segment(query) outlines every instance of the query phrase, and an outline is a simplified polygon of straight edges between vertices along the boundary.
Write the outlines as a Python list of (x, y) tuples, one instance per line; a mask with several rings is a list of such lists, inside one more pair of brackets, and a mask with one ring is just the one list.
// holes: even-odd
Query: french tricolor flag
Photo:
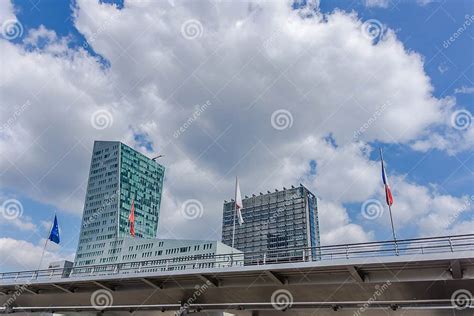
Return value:
[(391, 206), (393, 203), (393, 198), (392, 194), (388, 181), (385, 168), (384, 166), (384, 162), (383, 158), (382, 149), (380, 149), (381, 164), (382, 172), (382, 177), (384, 185), (386, 197), (386, 202), (388, 206)]

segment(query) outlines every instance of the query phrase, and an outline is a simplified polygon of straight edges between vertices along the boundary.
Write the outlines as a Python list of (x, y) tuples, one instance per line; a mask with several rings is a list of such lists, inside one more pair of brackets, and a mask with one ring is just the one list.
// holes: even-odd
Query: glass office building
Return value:
[(114, 255), (121, 251), (118, 238), (130, 236), (130, 224), (128, 219), (133, 198), (135, 209), (135, 227), (136, 237), (143, 238), (155, 238), (157, 233), (160, 203), (163, 184), (164, 167), (140, 153), (120, 142), (108, 141), (95, 141), (93, 150), (79, 243), (76, 255), (76, 265), (90, 265), (113, 261)]
[(150, 238), (155, 238), (157, 233), (158, 226), (159, 212), (163, 183), (164, 167), (140, 153), (125, 145), (120, 142), (120, 166), (119, 170), (120, 184), (119, 218), (118, 233), (119, 237), (128, 236), (130, 230), (128, 218), (130, 213), (132, 200), (133, 198), (135, 209), (135, 231), (137, 237)]
[[(73, 275), (92, 272), (99, 273), (103, 267), (89, 267), (93, 265), (99, 265), (119, 263), (138, 269), (146, 268), (152, 271), (164, 271), (211, 268), (227, 265), (219, 256), (231, 253), (238, 254), (240, 252), (217, 241), (156, 239), (165, 168), (151, 159), (120, 142), (114, 141), (96, 141), (94, 143), (79, 241), (75, 259)], [(129, 217), (133, 199), (135, 210), (135, 237), (131, 236)]]
[[(244, 223), (240, 225), (236, 223), (234, 244), (235, 248), (245, 253), (247, 264), (257, 260), (269, 262), (273, 260), (298, 260), (305, 256), (317, 260), (317, 249), (320, 245), (320, 240), (317, 199), (308, 189), (301, 185), (292, 188), (265, 194), (255, 195), (243, 198), (243, 209), (241, 210)], [(223, 207), (222, 243), (232, 245), (233, 224), (235, 203), (232, 199), (230, 202), (225, 201)], [(304, 251), (300, 248), (309, 248)]]

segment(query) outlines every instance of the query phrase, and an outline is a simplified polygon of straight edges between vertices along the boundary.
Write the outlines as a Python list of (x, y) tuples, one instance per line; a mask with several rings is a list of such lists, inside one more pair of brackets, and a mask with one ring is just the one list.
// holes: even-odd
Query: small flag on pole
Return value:
[(383, 159), (382, 150), (380, 149), (381, 162), (382, 172), (382, 177), (384, 185), (386, 197), (386, 202), (388, 206), (391, 206), (393, 203), (393, 198), (392, 194), (388, 181), (385, 168)]
[(130, 225), (130, 235), (134, 237), (135, 237), (135, 231), (134, 227), (135, 219), (135, 211), (134, 200), (132, 197), (131, 209), (129, 217)]
[(236, 183), (235, 202), (235, 206), (237, 214), (239, 225), (241, 225), (244, 223), (243, 218), (241, 212), (241, 208), (242, 210), (243, 206), (240, 189), (238, 178), (236, 178)]
[(56, 215), (55, 215), (53, 224), (48, 239), (49, 240), (57, 244), (59, 244), (60, 240), (59, 230), (58, 223)]

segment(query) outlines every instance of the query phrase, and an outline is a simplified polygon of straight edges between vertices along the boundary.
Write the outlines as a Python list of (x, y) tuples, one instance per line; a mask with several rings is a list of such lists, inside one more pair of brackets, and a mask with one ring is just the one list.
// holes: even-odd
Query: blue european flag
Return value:
[(49, 240), (55, 243), (59, 244), (60, 240), (58, 223), (56, 215), (55, 214), (54, 221), (53, 226), (52, 226), (49, 238)]

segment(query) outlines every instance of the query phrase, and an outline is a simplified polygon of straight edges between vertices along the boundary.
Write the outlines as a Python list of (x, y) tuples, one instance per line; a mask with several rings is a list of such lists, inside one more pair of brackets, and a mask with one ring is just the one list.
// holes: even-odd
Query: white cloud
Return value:
[[(133, 132), (146, 133), (156, 147), (154, 151), (165, 155), (162, 162), (167, 168), (160, 228), (160, 233), (191, 238), (219, 238), (223, 200), (231, 198), (234, 175), (240, 175), (243, 194), (251, 194), (302, 182), (324, 200), (327, 206), (321, 223), (339, 218), (337, 223), (325, 226), (324, 241), (367, 240), (374, 236), (351, 221), (342, 205), (348, 202), (362, 202), (378, 190), (380, 178), (376, 163), (370, 160), (368, 141), (408, 144), (419, 140), (430, 127), (443, 124), (453, 105), (447, 100), (434, 98), (430, 79), (423, 70), (423, 57), (406, 50), (393, 31), (388, 30), (376, 45), (362, 30), (362, 23), (355, 14), (337, 12), (323, 17), (317, 12), (313, 18), (302, 19), (287, 3), (275, 1), (252, 3), (239, 2), (205, 3), (170, 6), (167, 2), (150, 1), (126, 2), (122, 11), (109, 4), (90, 1), (78, 1), (74, 16), (75, 25), (95, 51), (110, 62), (110, 69), (102, 66), (99, 58), (91, 56), (82, 48), (70, 49), (65, 44), (68, 40), (43, 27), (29, 32), (26, 41), (36, 49), (28, 50), (5, 40), (0, 40), (2, 75), (0, 79), (1, 117), (14, 118), (2, 132), (0, 138), (1, 183), (37, 200), (77, 214), (81, 214), (93, 139), (118, 139), (135, 146)], [(204, 205), (203, 217), (193, 222), (180, 217), (180, 205), (189, 198), (198, 198)], [(272, 114), (281, 108), (291, 112), (293, 124), (284, 130), (276, 130), (271, 123)], [(192, 19), (202, 23), (202, 35), (194, 39), (184, 38), (181, 33), (183, 23)], [(208, 101), (212, 104), (178, 138), (173, 135), (193, 114), (197, 106)], [(96, 110), (107, 110), (110, 114), (106, 129), (95, 129), (90, 120)], [(316, 175), (309, 175), (311, 159), (317, 163)], [(16, 109), (27, 102), (28, 106), (17, 116)], [(323, 140), (330, 134), (337, 146)], [(363, 132), (354, 140), (354, 136), (362, 127)]]
[(435, 149), (447, 152), (450, 155), (455, 155), (455, 154), (471, 148), (474, 146), (474, 129), (471, 125), (466, 131), (458, 132), (453, 131), (449, 131), (444, 134), (437, 133), (433, 133), (427, 136), (426, 138), (415, 141), (411, 146), (412, 149), (422, 152), (426, 152), (430, 150)]
[[(395, 227), (401, 229), (415, 231), (421, 236), (438, 236), (445, 235), (456, 230), (454, 228), (461, 224), (463, 216), (474, 210), (474, 196), (468, 196), (457, 197), (447, 194), (443, 194), (439, 192), (441, 188), (434, 185), (428, 186), (419, 185), (411, 182), (401, 176), (397, 175), (389, 178), (394, 196), (394, 202), (392, 210)], [(376, 196), (385, 206), (385, 194), (381, 188)], [(385, 222), (388, 218), (384, 208), (383, 215), (377, 220)]]
[(345, 243), (350, 243), (365, 242), (373, 240), (374, 236), (373, 232), (367, 232), (359, 225), (352, 223), (348, 217), (346, 209), (339, 205), (330, 202), (326, 202), (320, 199), (318, 207), (320, 211), (320, 223), (324, 223), (321, 226), (321, 245), (329, 245)]
[(14, 12), (13, 3), (12, 5), (11, 1), (0, 1), (0, 24), (2, 24), (7, 20), (16, 20), (16, 17)]
[(23, 216), (20, 218), (16, 218), (8, 219), (3, 216), (0, 215), (0, 225), (9, 226), (9, 227), (13, 227), (20, 230), (21, 231), (25, 231), (34, 232), (38, 230), (37, 225), (32, 222), (31, 218), (27, 216)]
[[(40, 262), (41, 255), (43, 251), (43, 246), (33, 244), (23, 240), (17, 240), (10, 238), (0, 238), (0, 265), (3, 271), (8, 271), (28, 270), (37, 269)], [(60, 254), (55, 251), (45, 250), (43, 261), (41, 268), (46, 268), (50, 262), (66, 259), (71, 260), (74, 256), (71, 254)]]

